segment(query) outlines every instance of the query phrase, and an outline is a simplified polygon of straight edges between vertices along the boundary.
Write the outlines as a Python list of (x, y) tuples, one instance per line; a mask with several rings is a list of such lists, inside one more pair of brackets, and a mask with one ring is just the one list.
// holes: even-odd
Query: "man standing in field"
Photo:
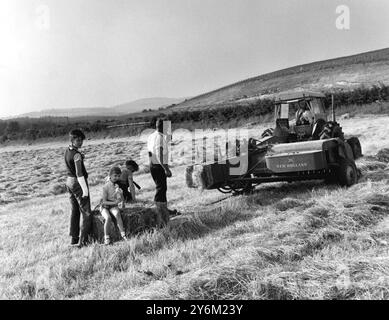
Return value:
[(91, 224), (91, 208), (88, 183), (87, 181), (88, 175), (84, 165), (84, 155), (80, 153), (79, 149), (82, 145), (85, 138), (84, 133), (78, 129), (70, 131), (70, 144), (65, 153), (65, 163), (67, 170), (67, 179), (66, 184), (69, 195), (71, 207), (70, 230), (71, 242), (71, 246), (83, 247), (86, 244)]
[(156, 121), (156, 131), (148, 137), (147, 146), (150, 165), (150, 172), (156, 186), (156, 193), (154, 199), (157, 210), (160, 215), (158, 223), (161, 226), (169, 221), (169, 216), (172, 212), (167, 207), (167, 199), (166, 195), (167, 191), (167, 178), (172, 176), (168, 163), (168, 148), (167, 137), (163, 129), (164, 122), (161, 118)]

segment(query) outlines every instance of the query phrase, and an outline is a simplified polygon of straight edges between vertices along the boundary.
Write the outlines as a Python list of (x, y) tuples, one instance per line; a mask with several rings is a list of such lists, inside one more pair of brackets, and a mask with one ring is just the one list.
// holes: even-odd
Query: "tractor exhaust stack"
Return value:
[(332, 120), (333, 122), (337, 122), (336, 121), (334, 106), (334, 96), (332, 93), (331, 98), (332, 102), (331, 106)]

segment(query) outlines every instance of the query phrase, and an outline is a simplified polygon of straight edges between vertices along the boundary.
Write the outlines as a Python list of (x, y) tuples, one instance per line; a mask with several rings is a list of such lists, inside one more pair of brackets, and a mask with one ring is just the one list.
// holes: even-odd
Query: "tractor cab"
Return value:
[[(282, 141), (288, 131), (289, 136), (289, 140), (293, 140), (298, 141), (312, 139), (319, 139), (318, 135), (322, 130), (327, 120), (326, 114), (323, 101), (324, 95), (320, 93), (312, 92), (293, 92), (295, 93), (284, 94), (277, 97), (275, 101), (275, 117), (276, 127), (273, 134), (281, 137)], [(294, 118), (294, 125), (290, 125), (289, 118)]]

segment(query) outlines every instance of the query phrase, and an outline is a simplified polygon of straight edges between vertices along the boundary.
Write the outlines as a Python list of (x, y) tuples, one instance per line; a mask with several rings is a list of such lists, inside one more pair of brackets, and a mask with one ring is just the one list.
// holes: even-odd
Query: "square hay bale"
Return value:
[(214, 188), (218, 185), (226, 180), (229, 176), (229, 165), (225, 164), (215, 163), (209, 163), (205, 164), (199, 164), (188, 166), (186, 169), (185, 177), (186, 179), (186, 185), (191, 188), (210, 189)]
[[(131, 207), (122, 209), (121, 214), (125, 231), (127, 236), (130, 237), (135, 235), (141, 232), (157, 227), (157, 211), (152, 208), (147, 208), (139, 206), (133, 206)], [(102, 243), (104, 240), (104, 223), (105, 221), (100, 212), (101, 211), (97, 209), (92, 212), (92, 226), (91, 235), (92, 239)], [(112, 218), (113, 222), (109, 225), (109, 234), (112, 241), (117, 241), (121, 239), (120, 233), (116, 223), (116, 219)]]
[(376, 156), (379, 161), (389, 163), (389, 148), (385, 148), (383, 149), (382, 149), (378, 152)]

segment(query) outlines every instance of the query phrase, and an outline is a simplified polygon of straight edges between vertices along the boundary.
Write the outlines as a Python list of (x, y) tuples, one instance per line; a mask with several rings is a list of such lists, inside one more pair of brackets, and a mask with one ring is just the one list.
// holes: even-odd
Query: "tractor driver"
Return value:
[(296, 113), (296, 125), (308, 125), (308, 124), (312, 125), (314, 121), (314, 117), (308, 106), (306, 101), (301, 102), (303, 103), (299, 103), (299, 108)]

